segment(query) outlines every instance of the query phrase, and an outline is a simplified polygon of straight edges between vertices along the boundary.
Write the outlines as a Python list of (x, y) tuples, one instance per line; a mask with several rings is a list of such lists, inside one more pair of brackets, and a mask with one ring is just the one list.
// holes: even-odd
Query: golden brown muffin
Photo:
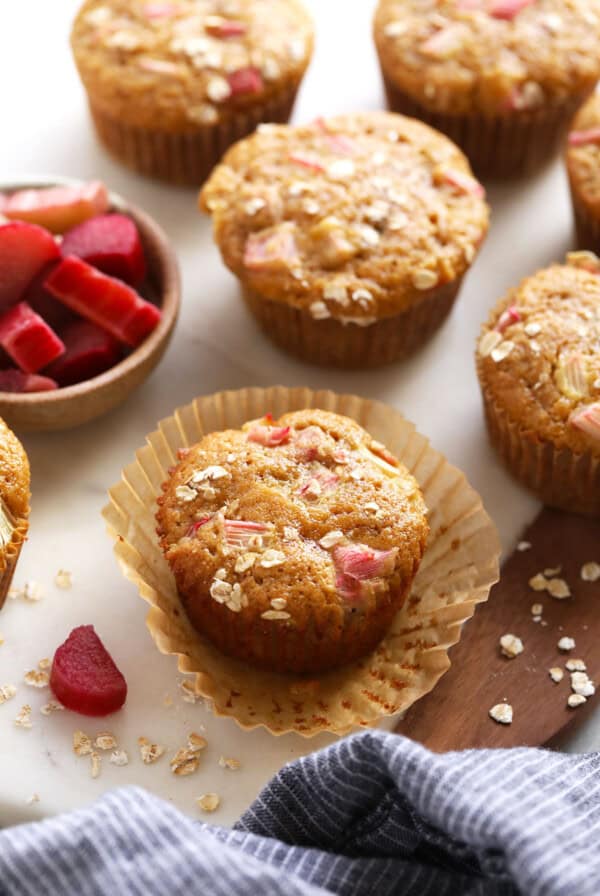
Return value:
[(573, 121), (569, 135), (566, 156), (566, 162), (577, 234), (578, 248), (600, 253), (600, 95), (596, 92), (581, 109)]
[(417, 121), (385, 113), (366, 113), (319, 120), (301, 127), (261, 126), (256, 134), (232, 147), (205, 186), (200, 197), (201, 207), (213, 216), (215, 238), (227, 267), (240, 279), (248, 304), (267, 334), (285, 349), (311, 362), (361, 368), (383, 364), (404, 356), (419, 347), (443, 321), (488, 229), (488, 212), (483, 189), (473, 177), (464, 155), (449, 140)]
[(596, 0), (444, 0), (424, 4), (418, 0), (380, 0), (374, 20), (374, 33), (390, 107), (396, 111), (419, 117), (448, 134), (465, 150), (477, 174), (494, 177), (522, 175), (535, 169), (555, 152), (572, 116), (589, 94), (600, 76), (600, 56), (596, 50), (600, 37), (600, 2)]
[(548, 505), (597, 516), (600, 511), (600, 261), (589, 252), (570, 253), (566, 265), (554, 265), (526, 279), (497, 305), (483, 329), (477, 352), (477, 367), (491, 440), (514, 475)]
[(87, 94), (99, 138), (117, 157), (141, 173), (179, 183), (201, 185), (228, 146), (253, 130), (260, 121), (287, 121), (313, 50), (313, 24), (300, 0), (173, 0), (167, 3), (144, 0), (86, 0), (75, 19), (71, 41), (76, 63)]
[(274, 671), (314, 674), (348, 663), (370, 652), (379, 642), (408, 595), (423, 554), (428, 533), (425, 505), (415, 478), (355, 422), (336, 414), (313, 409), (284, 415), (277, 423), (269, 417), (246, 424), (242, 430), (212, 433), (186, 452), (164, 485), (157, 515), (159, 537), (185, 608), (193, 625), (225, 654)]
[(0, 608), (4, 604), (13, 576), (22, 545), (28, 530), (30, 487), (30, 474), (28, 458), (20, 442), (0, 418)]

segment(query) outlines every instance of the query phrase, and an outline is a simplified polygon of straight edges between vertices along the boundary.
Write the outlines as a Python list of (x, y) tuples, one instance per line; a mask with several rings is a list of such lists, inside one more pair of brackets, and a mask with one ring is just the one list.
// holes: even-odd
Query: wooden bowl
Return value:
[[(47, 431), (71, 428), (93, 420), (122, 403), (149, 375), (160, 361), (170, 341), (180, 308), (180, 275), (175, 253), (163, 231), (150, 216), (118, 195), (110, 192), (111, 210), (127, 214), (137, 225), (145, 252), (148, 268), (147, 289), (144, 285), (144, 297), (152, 300), (161, 308), (162, 318), (159, 324), (143, 343), (123, 360), (103, 374), (77, 384), (53, 391), (27, 394), (0, 392), (0, 415), (16, 432)], [(19, 189), (61, 185), (79, 185), (80, 181), (56, 177), (34, 177), (16, 183), (0, 184), (1, 191), (14, 191)]]

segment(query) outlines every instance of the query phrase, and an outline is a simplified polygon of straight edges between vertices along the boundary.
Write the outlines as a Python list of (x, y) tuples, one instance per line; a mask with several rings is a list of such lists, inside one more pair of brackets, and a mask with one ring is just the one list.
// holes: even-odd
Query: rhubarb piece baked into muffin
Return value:
[(529, 173), (553, 155), (573, 115), (589, 94), (600, 76), (600, 55), (597, 51), (600, 34), (600, 0), (442, 0), (424, 3), (419, 0), (379, 0), (373, 27), (390, 108), (419, 118), (447, 133), (465, 150), (478, 176), (505, 177)]
[(497, 305), (483, 329), (477, 352), (477, 365), (487, 422), (492, 442), (513, 474), (549, 505), (587, 514), (600, 515), (600, 260), (587, 251), (569, 254), (566, 265), (554, 265), (526, 279)]
[(117, 158), (144, 174), (173, 182), (200, 185), (228, 146), (252, 131), (260, 121), (287, 121), (313, 50), (313, 25), (300, 0), (172, 0), (168, 3), (145, 0), (86, 0), (77, 15), (72, 32), (72, 48), (100, 140)]
[(4, 604), (13, 576), (22, 545), (28, 530), (30, 487), (30, 474), (28, 458), (20, 442), (4, 422), (0, 418), (0, 609)]
[(246, 424), (242, 430), (211, 433), (185, 452), (164, 486), (157, 515), (159, 537), (191, 623), (226, 655), (281, 673), (314, 674), (354, 661), (374, 649), (406, 599), (423, 554), (428, 531), (425, 505), (416, 480), (388, 451), (352, 420), (329, 412), (307, 410), (287, 414), (276, 422), (269, 417)]
[(600, 253), (600, 95), (596, 92), (583, 106), (573, 121), (569, 135), (566, 156), (566, 161), (576, 228), (578, 248)]
[(230, 150), (206, 184), (200, 196), (201, 207), (213, 215), (215, 237), (225, 263), (239, 279), (248, 305), (267, 334), (283, 348), (311, 362), (361, 368), (383, 364), (403, 357), (422, 345), (445, 319), (488, 228), (488, 210), (481, 185), (473, 178), (466, 157), (446, 138), (420, 122), (386, 113), (368, 113), (338, 117), (298, 127), (268, 125)]

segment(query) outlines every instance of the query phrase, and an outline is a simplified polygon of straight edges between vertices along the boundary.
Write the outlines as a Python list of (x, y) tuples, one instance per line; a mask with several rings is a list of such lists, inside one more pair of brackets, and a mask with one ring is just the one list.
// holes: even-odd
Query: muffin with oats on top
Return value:
[(215, 238), (226, 265), (240, 280), (245, 300), (265, 332), (284, 349), (313, 363), (360, 368), (378, 366), (406, 356), (422, 345), (445, 320), (489, 227), (488, 210), (481, 185), (474, 179), (464, 154), (449, 140), (418, 121), (385, 113), (365, 113), (332, 118), (297, 127), (267, 125), (231, 149), (206, 184), (200, 196), (201, 207), (213, 216)]
[(164, 3), (145, 0), (85, 0), (76, 18), (71, 39), (75, 61), (88, 96), (92, 116), (101, 141), (118, 158), (141, 173), (173, 182), (200, 186), (230, 144), (253, 131), (259, 121), (287, 122), (313, 48), (313, 23), (300, 0), (173, 0)]
[(495, 307), (482, 331), (477, 353), (477, 366), (490, 438), (511, 472), (547, 505), (600, 517), (600, 260), (589, 252), (575, 252), (567, 256), (567, 264), (554, 265), (527, 278)]
[(30, 472), (28, 458), (20, 442), (6, 424), (0, 418), (0, 608), (2, 608), (7, 596), (22, 546), (27, 534), (28, 528), (30, 487)]
[(600, 4), (599, 0), (442, 0), (424, 3), (419, 0), (379, 0), (374, 22), (374, 35), (390, 109), (420, 118), (447, 134), (463, 148), (478, 176), (511, 177), (531, 173), (555, 153), (573, 115), (589, 95), (600, 76)]
[(374, 650), (407, 598), (424, 552), (428, 529), (425, 504), (416, 480), (396, 459), (353, 420), (330, 412), (307, 410), (287, 414), (276, 422), (269, 417), (246, 424), (242, 430), (211, 433), (185, 452), (164, 486), (157, 514), (159, 540), (173, 573), (183, 605), (193, 626), (222, 652), (250, 664), (280, 673), (317, 674), (356, 660)]

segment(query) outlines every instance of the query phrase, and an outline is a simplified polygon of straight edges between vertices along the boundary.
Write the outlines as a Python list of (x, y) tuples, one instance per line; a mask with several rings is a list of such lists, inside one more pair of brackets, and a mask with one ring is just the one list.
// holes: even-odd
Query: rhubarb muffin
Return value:
[(374, 33), (389, 104), (393, 110), (418, 117), (451, 136), (465, 151), (478, 175), (496, 177), (523, 175), (536, 169), (555, 153), (573, 115), (589, 95), (600, 75), (600, 56), (596, 50), (600, 39), (600, 0), (443, 0), (429, 4), (416, 0), (379, 0), (374, 23)]
[(228, 151), (199, 196), (202, 209), (213, 215), (215, 238), (225, 263), (240, 281), (246, 302), (265, 332), (280, 346), (303, 359), (316, 363), (360, 368), (376, 366), (402, 358), (421, 346), (445, 320), (488, 228), (488, 212), (483, 189), (473, 177), (465, 156), (450, 140), (420, 122), (382, 112), (342, 116), (297, 127), (266, 125)]
[(509, 469), (546, 504), (567, 510), (598, 516), (600, 511), (600, 261), (590, 252), (578, 252), (567, 255), (567, 265), (554, 265), (531, 276), (510, 292), (495, 308), (483, 330), (477, 351), (477, 366), (490, 438)]
[(99, 138), (116, 157), (143, 174), (177, 183), (200, 185), (228, 147), (264, 121), (287, 122), (313, 49), (313, 24), (300, 0), (174, 0), (170, 2), (148, 2), (144, 0), (86, 0), (75, 19), (71, 41), (77, 67), (88, 96), (90, 108)]
[(595, 93), (582, 108), (573, 121), (569, 135), (566, 156), (566, 162), (576, 229), (578, 247), (583, 250), (590, 250), (600, 254), (600, 94)]
[(0, 608), (3, 606), (11, 583), (22, 545), (27, 535), (28, 527), (30, 488), (30, 474), (28, 458), (20, 442), (4, 422), (0, 418)]
[(313, 409), (286, 414), (278, 422), (269, 417), (246, 424), (243, 429), (209, 434), (183, 454), (164, 486), (157, 513), (159, 538), (191, 624), (226, 655), (275, 672), (314, 675), (356, 660), (374, 650), (406, 599), (423, 554), (428, 533), (426, 509), (416, 480), (387, 450), (356, 423), (340, 415)]

